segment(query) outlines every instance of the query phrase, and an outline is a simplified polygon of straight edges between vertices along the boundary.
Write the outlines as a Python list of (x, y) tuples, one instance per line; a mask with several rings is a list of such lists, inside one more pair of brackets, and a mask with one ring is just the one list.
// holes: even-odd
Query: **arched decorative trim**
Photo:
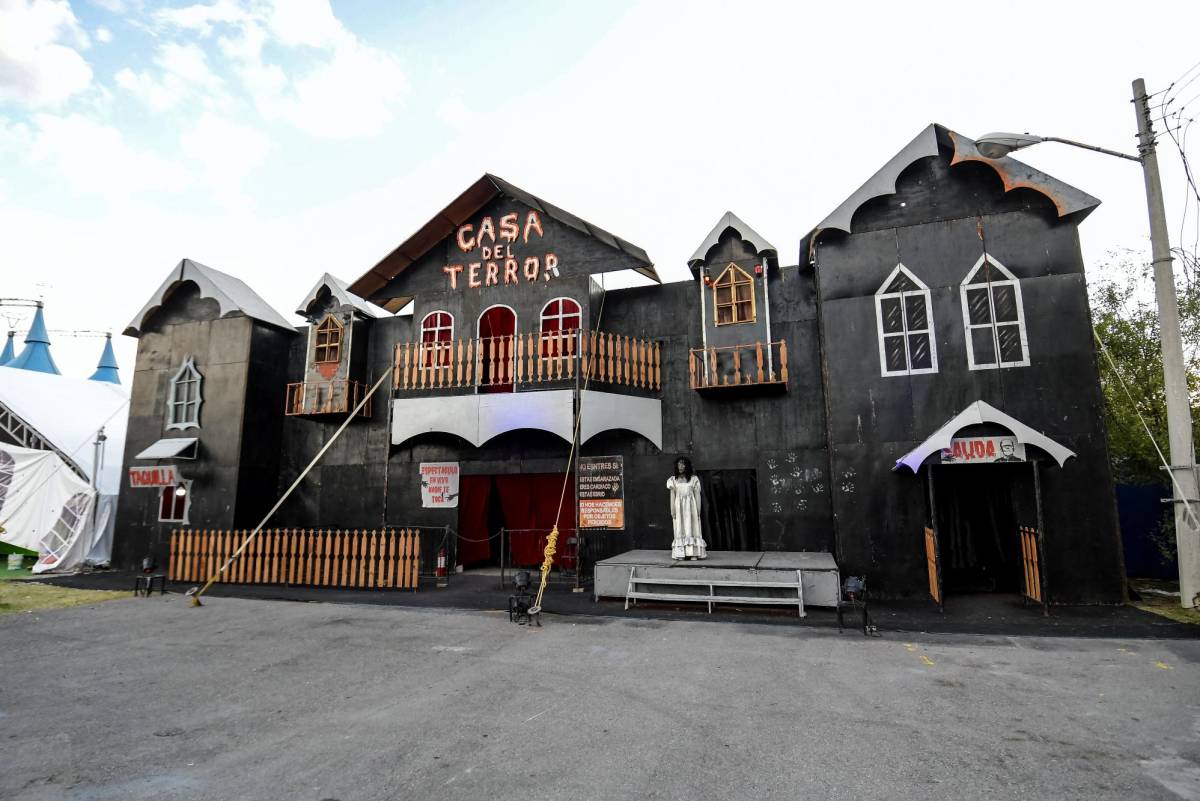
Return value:
[[(542, 308), (539, 314), (539, 328), (541, 332), (574, 330), (582, 327), (582, 312), (580, 304), (572, 298), (566, 297), (557, 297), (548, 301)], [(558, 314), (548, 314), (547, 310), (556, 302), (560, 303)], [(556, 322), (556, 327), (547, 328), (547, 320)], [(565, 325), (570, 318), (575, 318), (575, 324), (571, 326)], [(574, 311), (567, 311), (566, 304), (570, 304)]]
[(907, 467), (915, 474), (927, 458), (951, 446), (954, 435), (967, 426), (985, 423), (990, 423), (1002, 426), (1012, 432), (1019, 443), (1038, 447), (1049, 455), (1062, 467), (1067, 460), (1076, 456), (1074, 452), (987, 403), (981, 400), (973, 403), (937, 430), (920, 445), (897, 460), (892, 470)]

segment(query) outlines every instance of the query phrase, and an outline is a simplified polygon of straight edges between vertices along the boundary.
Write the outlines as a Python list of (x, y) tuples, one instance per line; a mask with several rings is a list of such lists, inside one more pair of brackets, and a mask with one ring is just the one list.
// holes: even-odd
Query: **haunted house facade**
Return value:
[[(777, 249), (731, 212), (721, 217), (688, 261), (692, 280), (662, 285), (648, 255), (639, 248), (496, 177), (486, 175), (351, 285), (325, 274), (299, 305), (300, 327), (286, 323), (240, 281), (185, 259), (126, 332), (140, 337), (126, 468), (169, 467), (180, 485), (125, 488), (119, 509), (117, 557), (130, 564), (149, 551), (163, 558), (172, 527), (249, 528), (293, 484), (352, 411), (357, 414), (278, 511), (271, 525), (310, 527), (430, 526), (454, 531), (456, 562), (467, 567), (504, 558), (515, 564), (537, 564), (545, 532), (557, 523), (571, 543), (577, 506), (570, 449), (577, 435), (583, 464), (618, 456), (623, 485), (620, 521), (586, 536), (609, 552), (669, 547), (671, 526), (664, 483), (679, 455), (691, 457), (703, 485), (703, 529), (710, 550), (831, 551), (845, 574), (865, 574), (876, 593), (913, 597), (930, 592), (929, 544), (940, 554), (939, 591), (1015, 590), (1022, 571), (1016, 531), (1036, 528), (1042, 540), (1048, 594), (1058, 602), (1113, 602), (1122, 598), (1122, 566), (1077, 225), (1099, 201), (1010, 159), (984, 160), (968, 139), (931, 125), (803, 240), (798, 265), (781, 265)], [(431, 504), (427, 476), (453, 471), (458, 491)], [(615, 288), (612, 274), (632, 272), (649, 285)]]

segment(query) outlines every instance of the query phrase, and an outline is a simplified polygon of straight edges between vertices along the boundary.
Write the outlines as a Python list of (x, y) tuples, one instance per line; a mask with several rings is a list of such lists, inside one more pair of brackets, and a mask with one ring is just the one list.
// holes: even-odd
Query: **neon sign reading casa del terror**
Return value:
[(457, 229), (456, 240), (459, 249), (465, 254), (479, 253), (479, 260), (443, 266), (443, 271), (448, 277), (451, 290), (459, 289), (461, 277), (465, 286), (469, 288), (537, 282), (540, 278), (546, 282), (559, 276), (558, 258), (552, 251), (541, 255), (518, 255), (513, 253), (513, 246), (519, 239), (527, 246), (533, 233), (540, 240), (544, 235), (541, 219), (537, 211), (529, 210), (522, 223), (519, 213), (513, 212), (501, 216), (497, 225), (491, 216), (482, 217), (477, 231), (472, 223), (463, 224)]

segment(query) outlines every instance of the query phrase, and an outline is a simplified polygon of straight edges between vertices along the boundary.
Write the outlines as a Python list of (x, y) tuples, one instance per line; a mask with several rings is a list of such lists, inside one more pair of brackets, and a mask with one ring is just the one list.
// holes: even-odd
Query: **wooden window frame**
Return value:
[[(960, 285), (960, 293), (963, 315), (964, 335), (969, 371), (1030, 366), (1030, 353), (1023, 307), (1023, 299), (1020, 280), (1000, 262), (984, 252)], [(1002, 327), (1017, 328), (1019, 340), (1022, 350), (1022, 358), (1017, 361), (1002, 361), (998, 329)], [(1017, 320), (1000, 322), (996, 321), (995, 290), (999, 287), (1012, 287)], [(971, 323), (968, 292), (973, 289), (987, 289), (989, 321), (982, 323)], [(983, 363), (976, 363), (973, 338), (977, 336), (991, 336), (995, 361)], [(974, 276), (986, 265), (995, 268), (1003, 277), (994, 280), (989, 276), (985, 282), (973, 283)]]
[[(713, 309), (714, 325), (719, 326), (733, 325), (757, 322), (755, 278), (731, 261), (712, 284), (713, 298)], [(738, 319), (737, 312), (738, 306), (747, 301), (738, 301), (736, 289), (740, 285), (748, 285), (750, 289), (750, 316), (746, 319)], [(730, 293), (730, 303), (720, 303), (718, 293), (727, 275), (730, 276), (728, 286)], [(731, 307), (733, 320), (722, 322), (720, 318), (720, 310), (724, 307)]]
[[(338, 364), (341, 360), (342, 347), (344, 340), (344, 325), (330, 313), (319, 323), (314, 331), (314, 364)], [(326, 341), (322, 343), (322, 335), (326, 335)]]
[[(875, 294), (876, 318), (881, 370), (881, 376), (900, 376), (938, 373), (938, 365), (934, 321), (930, 290), (920, 279), (899, 262), (896, 267), (884, 280)], [(929, 341), (931, 366), (924, 368), (913, 368), (912, 361), (910, 336), (925, 334)], [(902, 328), (900, 332), (884, 333), (883, 304), (887, 299), (897, 299), (900, 303)], [(924, 305), (927, 327), (923, 329), (909, 329), (906, 302), (910, 299), (919, 297)], [(904, 346), (905, 369), (888, 370), (886, 340), (900, 338)], [(889, 291), (889, 286), (902, 274), (919, 288), (912, 290)]]

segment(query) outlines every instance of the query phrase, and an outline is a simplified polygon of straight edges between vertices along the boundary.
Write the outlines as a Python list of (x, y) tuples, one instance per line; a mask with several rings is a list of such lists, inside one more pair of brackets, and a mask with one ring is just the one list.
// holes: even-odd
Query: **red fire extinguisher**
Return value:
[(436, 576), (438, 578), (444, 578), (446, 575), (446, 565), (447, 551), (444, 545), (439, 551), (437, 555)]

